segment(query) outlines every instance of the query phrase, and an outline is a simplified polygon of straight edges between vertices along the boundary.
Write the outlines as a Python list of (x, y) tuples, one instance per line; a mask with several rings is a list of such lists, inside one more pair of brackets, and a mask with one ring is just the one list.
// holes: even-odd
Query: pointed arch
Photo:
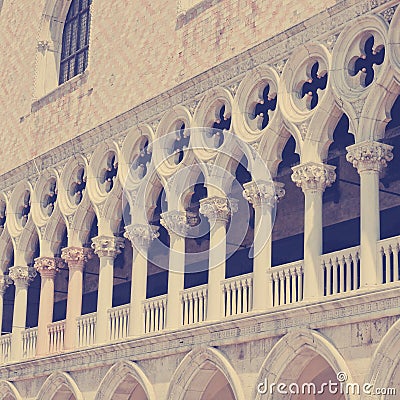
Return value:
[[(348, 382), (353, 382), (350, 372), (343, 357), (332, 343), (320, 333), (307, 329), (300, 329), (289, 333), (284, 336), (277, 342), (268, 355), (261, 368), (257, 382), (280, 382), (285, 371), (293, 367), (295, 358), (304, 354), (304, 362), (311, 358), (311, 355), (316, 355), (322, 357), (329, 365), (333, 370), (335, 374), (342, 372), (346, 374)], [(257, 386), (254, 390), (254, 394), (253, 398), (257, 400), (267, 400), (273, 398), (273, 393), (262, 394), (258, 393)], [(354, 395), (347, 395), (346, 399), (355, 399)]]
[(70, 400), (70, 397), (57, 397), (57, 394), (73, 395), (74, 400), (83, 400), (83, 397), (76, 383), (73, 379), (68, 373), (58, 371), (50, 375), (44, 383), (39, 392), (36, 400), (54, 400), (58, 399), (63, 400)]
[(13, 400), (22, 400), (22, 398), (17, 389), (12, 383), (5, 381), (0, 381), (0, 400), (8, 400), (11, 395)]
[[(365, 382), (372, 384), (375, 387), (381, 388), (390, 387), (390, 381), (397, 368), (400, 369), (400, 318), (391, 327), (385, 335), (377, 347), (373, 355), (368, 374), (366, 376)], [(364, 394), (362, 399), (370, 398)]]
[[(200, 372), (201, 368), (205, 366), (210, 366), (223, 374), (231, 389), (236, 400), (245, 400), (241, 382), (234, 368), (225, 356), (218, 349), (207, 347), (201, 347), (193, 350), (187, 354), (179, 365), (172, 378), (166, 399), (184, 400), (188, 389), (193, 381)], [(206, 386), (202, 381), (204, 389)]]
[[(102, 381), (101, 380), (100, 386), (96, 395), (95, 400), (103, 400), (112, 399), (118, 389), (118, 387), (130, 378), (137, 382), (143, 390), (148, 400), (154, 400), (156, 399), (153, 387), (145, 372), (135, 363), (127, 361), (120, 361), (109, 369)], [(133, 390), (131, 394), (134, 394)]]

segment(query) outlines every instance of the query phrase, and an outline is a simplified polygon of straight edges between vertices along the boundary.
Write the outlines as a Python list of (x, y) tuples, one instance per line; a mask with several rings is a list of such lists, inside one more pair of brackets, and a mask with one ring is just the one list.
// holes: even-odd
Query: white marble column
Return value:
[(40, 356), (48, 354), (49, 350), (49, 340), (48, 325), (52, 323), (53, 318), (54, 298), (54, 283), (56, 274), (58, 271), (61, 260), (53, 257), (42, 257), (35, 259), (35, 270), (40, 273), (41, 279), (40, 300), (38, 322), (38, 332), (36, 354)]
[(172, 329), (179, 328), (182, 324), (182, 320), (183, 316), (181, 310), (180, 292), (184, 289), (185, 263), (185, 237), (189, 228), (187, 221), (186, 212), (176, 210), (166, 212), (160, 215), (162, 218), (160, 222), (168, 231), (170, 239), (169, 262), (168, 291), (167, 314), (167, 328)]
[(157, 232), (158, 227), (153, 226), (146, 224), (133, 224), (125, 227), (125, 237), (131, 241), (133, 248), (132, 279), (131, 286), (131, 299), (129, 321), (129, 336), (137, 336), (143, 334), (145, 330), (144, 312), (142, 303), (146, 298), (147, 276), (147, 253), (151, 243), (159, 235)]
[(264, 310), (273, 306), (273, 298), (271, 282), (271, 255), (272, 239), (273, 217), (273, 210), (277, 203), (278, 199), (284, 196), (285, 192), (283, 188), (283, 184), (270, 181), (254, 181), (244, 184), (243, 197), (252, 204), (255, 210), (254, 239), (253, 250), (254, 254), (253, 263), (253, 310)]
[(67, 264), (69, 270), (68, 291), (67, 299), (66, 320), (64, 338), (64, 348), (67, 350), (75, 348), (76, 344), (77, 330), (77, 318), (81, 315), (83, 290), (83, 271), (87, 260), (91, 258), (92, 254), (92, 250), (87, 248), (79, 247), (69, 247), (62, 249), (62, 258)]
[(111, 236), (104, 236), (100, 235), (92, 239), (92, 247), (94, 251), (98, 256), (100, 260), (98, 290), (98, 294), (95, 337), (96, 343), (105, 343), (109, 337), (109, 325), (108, 310), (112, 308), (114, 260), (124, 246), (124, 239), (119, 237)]
[(379, 175), (382, 170), (393, 157), (392, 151), (393, 147), (382, 143), (371, 141), (366, 141), (347, 147), (348, 154), (346, 158), (357, 170), (360, 176), (360, 229), (361, 265), (361, 287), (382, 283), (383, 279), (383, 275), (379, 267), (377, 260), (377, 242), (380, 238), (380, 220), (379, 197)]
[(5, 292), (8, 287), (8, 286), (12, 284), (12, 282), (11, 278), (7, 275), (0, 275), (0, 335), (2, 334), (2, 330), (3, 310), (4, 305), (3, 303), (3, 299)]
[(209, 265), (208, 280), (208, 301), (207, 320), (220, 320), (223, 315), (223, 292), (221, 286), (221, 282), (225, 279), (226, 261), (226, 226), (232, 214), (237, 211), (237, 201), (231, 201), (224, 197), (214, 196), (200, 200), (200, 213), (204, 215), (208, 218), (210, 225)]
[(11, 354), (12, 360), (17, 361), (22, 359), (23, 351), (23, 346), (22, 335), (25, 330), (26, 324), (26, 318), (28, 295), (28, 285), (35, 277), (37, 273), (33, 267), (23, 266), (15, 266), (10, 268), (9, 269), (9, 276), (14, 281), (15, 289), (15, 294), (12, 329)]
[(304, 247), (304, 300), (319, 298), (323, 296), (324, 290), (323, 273), (321, 263), (321, 257), (323, 249), (323, 232), (322, 209), (322, 199), (325, 188), (330, 186), (336, 179), (335, 166), (312, 162), (308, 162), (303, 164), (293, 167), (292, 181), (299, 187), (301, 187), (305, 197)]

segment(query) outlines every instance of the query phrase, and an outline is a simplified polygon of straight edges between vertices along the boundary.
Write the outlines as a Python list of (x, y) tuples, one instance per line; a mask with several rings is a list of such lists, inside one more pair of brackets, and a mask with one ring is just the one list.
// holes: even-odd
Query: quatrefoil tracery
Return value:
[(1, 203), (0, 206), (0, 228), (4, 228), (6, 221), (6, 205), (5, 203)]
[(190, 135), (188, 130), (186, 129), (185, 124), (186, 123), (182, 123), (180, 129), (176, 131), (176, 138), (173, 144), (172, 148), (173, 160), (175, 164), (179, 164), (183, 159), (184, 157), (185, 151), (188, 147), (190, 139)]
[(30, 192), (26, 191), (23, 197), (22, 204), (20, 208), (18, 216), (21, 222), (23, 228), (26, 224), (28, 220), (31, 209), (31, 199)]
[(116, 178), (118, 171), (118, 164), (116, 156), (114, 153), (110, 153), (107, 160), (107, 165), (106, 169), (102, 173), (100, 182), (105, 185), (105, 190), (107, 193), (111, 191), (114, 185), (114, 182)]
[(265, 128), (268, 124), (270, 120), (270, 113), (276, 109), (277, 99), (277, 95), (270, 93), (271, 89), (268, 83), (263, 90), (262, 97), (256, 105), (253, 112), (252, 119), (257, 119), (257, 127), (261, 130)]
[(46, 212), (49, 217), (52, 213), (53, 213), (56, 201), (57, 201), (57, 189), (56, 180), (51, 180), (48, 185), (48, 191), (44, 196), (42, 204), (43, 208)]
[(70, 196), (74, 198), (76, 206), (77, 205), (78, 205), (82, 202), (84, 192), (86, 188), (86, 179), (85, 170), (84, 168), (80, 168), (77, 173), (76, 178), (76, 179), (72, 184), (70, 190)]
[(208, 136), (214, 139), (214, 147), (216, 148), (220, 147), (223, 143), (224, 139), (223, 132), (225, 131), (229, 131), (231, 124), (231, 117), (226, 111), (225, 104), (220, 109), (220, 110), (216, 119)]
[(138, 155), (134, 161), (132, 166), (134, 171), (135, 171), (139, 179), (142, 179), (147, 173), (148, 169), (148, 165), (150, 164), (152, 157), (152, 153), (151, 149), (149, 145), (149, 141), (146, 139), (142, 144), (140, 147), (140, 151)]
[(307, 108), (310, 110), (314, 109), (317, 105), (319, 100), (318, 90), (323, 90), (326, 88), (328, 75), (327, 73), (319, 73), (319, 63), (320, 62), (316, 61), (311, 68), (308, 80), (302, 84), (300, 96), (302, 98), (306, 97), (307, 104)]
[(361, 85), (365, 87), (369, 86), (373, 81), (375, 74), (374, 65), (380, 65), (383, 63), (385, 55), (385, 49), (383, 45), (374, 48), (374, 36), (370, 36), (365, 42), (363, 47), (362, 54), (358, 57), (352, 59), (349, 66), (349, 72), (350, 76), (355, 76), (361, 72)]

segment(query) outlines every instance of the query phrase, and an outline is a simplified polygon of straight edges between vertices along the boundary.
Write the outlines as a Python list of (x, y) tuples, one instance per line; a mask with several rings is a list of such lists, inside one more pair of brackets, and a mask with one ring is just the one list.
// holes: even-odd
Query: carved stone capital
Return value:
[(132, 224), (125, 227), (125, 232), (124, 236), (129, 239), (135, 248), (141, 249), (147, 251), (152, 241), (157, 238), (160, 234), (156, 231), (160, 228), (147, 224)]
[(35, 268), (37, 272), (39, 272), (42, 278), (46, 277), (47, 278), (54, 278), (56, 273), (59, 271), (59, 267), (61, 266), (62, 262), (63, 261), (59, 258), (49, 257), (40, 257), (35, 259), (34, 268)]
[(182, 211), (175, 210), (162, 213), (160, 222), (162, 226), (166, 228), (170, 235), (174, 234), (178, 236), (185, 237), (190, 227), (188, 223), (187, 224), (187, 219), (186, 212)]
[(270, 207), (274, 207), (280, 198), (281, 198), (285, 195), (284, 184), (279, 182), (267, 181), (252, 181), (242, 185), (244, 186), (243, 197), (255, 208), (265, 205)]
[(69, 269), (76, 268), (83, 268), (85, 264), (88, 260), (92, 258), (93, 254), (93, 250), (88, 248), (80, 247), (69, 247), (62, 249), (61, 257), (67, 264)]
[(14, 266), (9, 268), (9, 276), (14, 282), (16, 286), (25, 286), (27, 287), (32, 280), (36, 277), (37, 273), (34, 267), (24, 266)]
[(378, 142), (372, 141), (366, 141), (346, 147), (347, 152), (346, 159), (361, 173), (365, 171), (370, 171), (381, 172), (383, 168), (387, 166), (387, 163), (393, 159), (392, 146)]
[(292, 168), (293, 172), (291, 177), (293, 182), (305, 192), (310, 190), (313, 191), (319, 191), (324, 192), (325, 188), (331, 186), (336, 178), (335, 167), (330, 165), (319, 163), (312, 162), (309, 162), (296, 166)]
[(96, 237), (92, 238), (92, 248), (96, 254), (100, 257), (111, 257), (115, 258), (121, 251), (124, 247), (124, 239), (120, 237), (112, 236), (105, 236), (101, 235)]
[(9, 286), (13, 283), (12, 279), (7, 275), (1, 275), (0, 278), (0, 296), (3, 296), (5, 292), (8, 287)]
[(214, 222), (219, 221), (227, 223), (233, 214), (238, 211), (238, 200), (234, 199), (230, 199), (223, 197), (213, 196), (200, 200), (200, 213), (204, 215), (208, 218), (210, 222)]

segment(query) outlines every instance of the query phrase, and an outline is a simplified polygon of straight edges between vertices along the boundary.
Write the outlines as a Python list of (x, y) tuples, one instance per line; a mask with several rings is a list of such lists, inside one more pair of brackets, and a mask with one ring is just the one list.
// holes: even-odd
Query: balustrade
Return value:
[(322, 255), (321, 259), (322, 261), (324, 289), (324, 296), (347, 292), (353, 290), (360, 288), (360, 247), (357, 246), (352, 248), (342, 250)]
[(272, 288), (271, 294), (273, 298), (273, 302), (272, 303), (274, 307), (281, 305), (289, 304), (301, 301), (303, 298), (304, 278), (303, 265), (303, 260), (285, 264), (271, 268), (271, 280)]
[(77, 318), (77, 347), (84, 347), (89, 346), (93, 344), (95, 340), (95, 331), (97, 319), (97, 313), (92, 313), (81, 316)]
[(122, 339), (127, 337), (129, 333), (129, 318), (130, 304), (126, 304), (121, 306), (112, 308), (113, 309), (108, 310), (109, 317), (110, 331), (110, 340), (117, 340)]
[(167, 299), (167, 295), (160, 296), (148, 299), (143, 302), (144, 315), (144, 319), (145, 323), (144, 330), (145, 333), (156, 332), (165, 329), (166, 323), (166, 315)]
[(192, 288), (186, 289), (180, 292), (181, 301), (182, 309), (182, 324), (185, 325), (201, 322), (206, 320), (207, 310), (207, 285), (202, 285)]
[(224, 306), (224, 316), (230, 316), (245, 313), (251, 311), (252, 307), (253, 297), (253, 273), (249, 274), (238, 276), (232, 278), (226, 279), (222, 281), (222, 285)]

